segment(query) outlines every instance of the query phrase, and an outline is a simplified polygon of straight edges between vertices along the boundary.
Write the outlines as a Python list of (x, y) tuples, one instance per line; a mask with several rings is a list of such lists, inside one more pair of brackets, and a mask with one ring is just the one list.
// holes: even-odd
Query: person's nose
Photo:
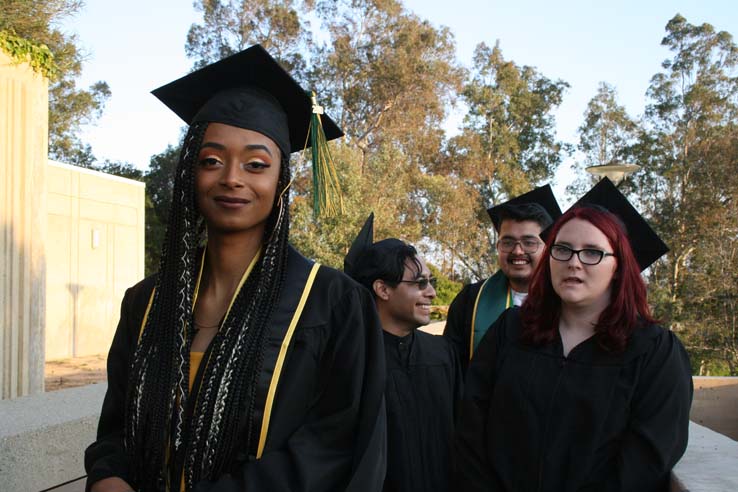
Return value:
[(243, 186), (243, 180), (240, 162), (228, 162), (223, 166), (223, 170), (221, 176), (221, 184), (222, 184), (230, 188), (237, 188)]
[(427, 298), (432, 299), (436, 297), (437, 293), (434, 286), (429, 282), (426, 287), (422, 292), (422, 295)]
[(519, 242), (516, 242), (513, 249), (511, 253), (518, 255), (526, 254), (525, 253), (524, 249), (523, 251), (522, 243), (518, 241)]
[(567, 261), (567, 264), (569, 268), (582, 268), (583, 266), (579, 257), (578, 253), (573, 253), (571, 258)]

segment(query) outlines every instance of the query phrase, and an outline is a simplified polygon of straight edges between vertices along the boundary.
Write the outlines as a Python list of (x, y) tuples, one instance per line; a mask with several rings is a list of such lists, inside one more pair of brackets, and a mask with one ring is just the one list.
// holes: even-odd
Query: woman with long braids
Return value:
[[(289, 218), (290, 152), (304, 148), (313, 107), (305, 91), (258, 45), (160, 87), (154, 93), (190, 125), (176, 172), (170, 218), (159, 273), (130, 288), (123, 299), (121, 317), (108, 357), (108, 385), (95, 442), (86, 450), (87, 489), (96, 492), (139, 491), (371, 491), (381, 489), (385, 464), (384, 360), (380, 325), (369, 294), (343, 274), (305, 259), (288, 244)], [(341, 136), (340, 130), (325, 114), (322, 119), (327, 139)]]
[(606, 177), (552, 225), (546, 242), (545, 257), (536, 270), (524, 305), (506, 310), (484, 336), (467, 372), (455, 446), (455, 490), (495, 492), (627, 491), (652, 492), (668, 490), (669, 472), (686, 450), (692, 387), (691, 370), (687, 353), (675, 334), (659, 326), (649, 312), (645, 285), (639, 273), (668, 250), (664, 244)]

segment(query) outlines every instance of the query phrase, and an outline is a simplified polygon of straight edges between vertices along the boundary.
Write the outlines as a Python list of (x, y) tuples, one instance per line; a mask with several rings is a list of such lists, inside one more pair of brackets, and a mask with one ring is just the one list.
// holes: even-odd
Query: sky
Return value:
[[(447, 26), (455, 36), (459, 62), (469, 68), (476, 45), (483, 41), (492, 47), (498, 40), (504, 56), (519, 65), (533, 66), (547, 78), (564, 80), (571, 85), (556, 113), (558, 138), (573, 144), (577, 143), (577, 130), (588, 102), (595, 94), (600, 81), (606, 81), (618, 90), (618, 100), (634, 118), (643, 113), (650, 78), (661, 69), (661, 62), (670, 56), (669, 51), (660, 45), (666, 23), (678, 12), (693, 24), (709, 23), (738, 37), (738, 0), (626, 0), (603, 2), (588, 0), (519, 0), (515, 2), (494, 0), (404, 0), (407, 10), (437, 26)], [(178, 142), (182, 122), (151, 95), (150, 91), (187, 73), (193, 64), (184, 53), (187, 30), (201, 18), (190, 0), (130, 0), (123, 2), (88, 0), (80, 13), (64, 21), (61, 27), (65, 32), (76, 34), (79, 44), (87, 55), (79, 85), (86, 86), (102, 79), (109, 84), (112, 94), (101, 118), (93, 125), (84, 128), (83, 139), (91, 144), (96, 158), (130, 162), (142, 169), (147, 168), (151, 156)], [(556, 175), (555, 189), (561, 191), (574, 177), (568, 169), (571, 158)], [(463, 110), (451, 110), (446, 126), (447, 132), (453, 134), (461, 121)]]

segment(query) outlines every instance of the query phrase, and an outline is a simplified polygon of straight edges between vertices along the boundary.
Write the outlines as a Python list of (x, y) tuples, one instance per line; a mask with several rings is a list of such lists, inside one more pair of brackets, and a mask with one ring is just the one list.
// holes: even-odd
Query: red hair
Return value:
[(602, 311), (595, 327), (595, 332), (600, 334), (600, 344), (606, 349), (618, 352), (623, 351), (632, 332), (644, 323), (655, 323), (647, 302), (646, 286), (640, 274), (640, 269), (633, 252), (626, 231), (620, 220), (613, 214), (603, 209), (585, 206), (579, 206), (568, 211), (553, 225), (545, 245), (544, 257), (534, 272), (528, 295), (521, 309), (522, 329), (522, 338), (527, 344), (540, 345), (553, 342), (557, 336), (561, 307), (561, 300), (554, 290), (551, 279), (550, 262), (550, 249), (563, 225), (575, 218), (587, 221), (599, 229), (607, 238), (617, 259), (617, 267), (612, 282), (610, 304)]

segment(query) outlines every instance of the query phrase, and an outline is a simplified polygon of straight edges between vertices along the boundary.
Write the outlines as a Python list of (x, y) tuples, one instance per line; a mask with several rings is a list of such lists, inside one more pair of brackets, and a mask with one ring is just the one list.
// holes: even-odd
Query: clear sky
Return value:
[[(576, 128), (581, 124), (587, 102), (595, 93), (599, 81), (607, 81), (618, 89), (619, 100), (633, 117), (640, 115), (646, 103), (645, 93), (651, 77), (660, 70), (660, 64), (670, 53), (660, 45), (666, 23), (678, 12), (692, 24), (709, 23), (738, 37), (738, 0), (625, 0), (605, 2), (589, 0), (519, 0), (515, 2), (495, 0), (405, 0), (405, 8), (436, 25), (447, 25), (455, 36), (459, 61), (469, 67), (475, 46), (482, 41), (492, 46), (499, 39), (504, 56), (520, 65), (534, 66), (546, 77), (565, 80), (571, 85), (557, 114), (558, 138), (576, 144)], [(192, 64), (184, 52), (187, 30), (199, 17), (189, 0), (130, 0), (123, 2), (88, 0), (82, 12), (64, 23), (63, 30), (77, 34), (82, 48), (88, 53), (81, 84), (86, 85), (98, 80), (108, 81), (112, 94), (103, 116), (95, 126), (86, 128), (84, 138), (91, 144), (98, 159), (124, 160), (146, 169), (151, 156), (178, 140), (181, 122), (148, 92), (188, 72)], [(564, 188), (572, 176), (563, 169), (557, 176), (558, 189)], [(460, 116), (452, 114), (447, 125), (450, 131), (460, 122)]]

